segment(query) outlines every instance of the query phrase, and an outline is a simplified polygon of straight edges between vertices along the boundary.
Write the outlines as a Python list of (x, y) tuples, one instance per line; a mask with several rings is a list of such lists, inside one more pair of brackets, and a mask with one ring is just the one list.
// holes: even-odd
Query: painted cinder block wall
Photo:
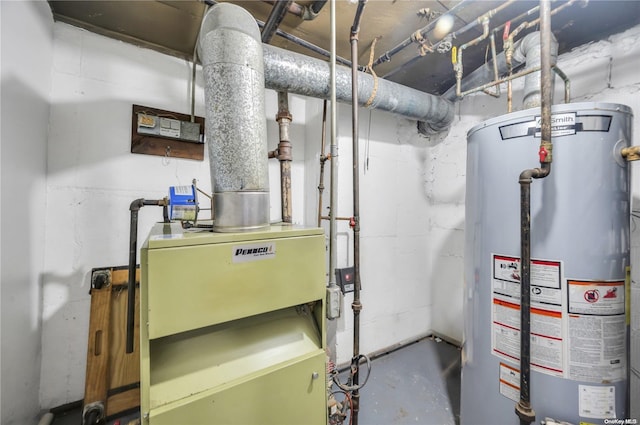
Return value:
[(1, 166), (1, 266), (0, 283), (1, 349), (0, 422), (4, 425), (35, 423), (39, 412), (39, 395), (41, 346), (42, 274), (44, 259), (47, 153), (48, 121), (50, 105), (53, 23), (51, 11), (47, 2), (0, 2), (1, 28)]
[[(190, 63), (105, 38), (52, 21), (47, 9), (24, 2), (11, 12), (2, 1), (3, 60), (2, 201), (2, 343), (2, 423), (31, 423), (39, 407), (47, 408), (83, 398), (89, 302), (89, 272), (94, 267), (126, 264), (128, 233), (128, 204), (137, 197), (164, 197), (168, 185), (187, 184), (195, 177), (204, 190), (210, 189), (208, 163), (129, 154), (130, 104), (136, 103), (188, 113)], [(383, 112), (362, 110), (360, 123), (363, 302), (361, 351), (372, 352), (434, 331), (456, 341), (462, 341), (462, 306), (465, 162), (466, 131), (483, 120), (504, 113), (504, 101), (482, 96), (473, 96), (457, 104), (456, 120), (449, 133), (426, 140), (415, 133), (415, 123)], [(638, 27), (601, 42), (586, 46), (560, 57), (560, 65), (573, 80), (575, 100), (597, 100), (627, 103), (638, 112), (637, 92), (640, 84), (633, 69), (638, 57)], [(30, 139), (28, 158), (7, 147), (6, 129), (20, 130), (6, 124), (5, 72), (7, 68), (5, 44), (7, 31), (21, 32), (19, 27), (4, 24), (10, 19), (28, 28), (26, 18), (33, 26), (46, 29), (40, 40), (21, 39), (25, 51), (41, 46), (53, 65), (44, 62), (34, 92), (44, 92), (24, 107), (33, 111), (29, 129), (39, 136)], [(306, 224), (315, 223), (322, 101), (292, 96), (294, 159), (294, 221)], [(25, 174), (20, 176), (34, 183), (28, 197), (43, 213), (30, 219), (29, 239), (16, 230), (6, 232), (7, 204), (6, 175), (10, 161)], [(338, 216), (351, 216), (351, 143), (350, 106), (339, 105), (338, 142), (340, 147)], [(6, 243), (15, 243), (13, 251), (27, 243), (36, 248), (23, 275), (26, 286), (6, 283)], [(343, 317), (337, 321), (338, 359), (347, 362), (351, 355), (351, 295), (346, 296)], [(22, 299), (23, 291), (29, 292), (24, 325), (36, 331), (12, 338), (6, 333), (7, 319), (19, 322), (21, 315), (5, 305), (7, 300)], [(352, 265), (351, 232), (345, 223), (339, 223), (338, 267)], [(277, 143), (275, 92), (267, 92), (268, 149), (273, 149)], [(276, 162), (270, 163), (272, 219), (280, 218)], [(159, 217), (155, 211), (141, 211), (140, 239)], [(5, 352), (6, 342), (22, 350), (20, 359), (10, 361)], [(632, 263), (638, 265), (639, 232), (634, 225)], [(202, 115), (202, 82), (198, 72), (196, 113)], [(633, 314), (634, 344), (638, 346), (640, 315)], [(640, 200), (638, 173), (634, 171), (634, 209)], [(638, 274), (634, 271), (634, 303), (638, 306)], [(29, 391), (18, 394), (11, 382), (24, 383)], [(637, 369), (638, 349), (632, 357)], [(17, 93), (12, 100), (26, 100)]]

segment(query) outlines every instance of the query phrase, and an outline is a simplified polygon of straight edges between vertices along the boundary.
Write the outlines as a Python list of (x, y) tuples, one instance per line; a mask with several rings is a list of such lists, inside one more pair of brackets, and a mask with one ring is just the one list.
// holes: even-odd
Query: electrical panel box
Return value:
[(138, 134), (143, 134), (154, 135), (186, 141), (198, 143), (203, 143), (203, 139), (200, 133), (200, 124), (196, 122), (184, 121), (168, 117), (158, 116), (143, 112), (137, 112), (137, 130)]
[(182, 158), (198, 160), (204, 160), (204, 135), (205, 121), (203, 117), (194, 116), (140, 105), (133, 105), (132, 112), (131, 141), (131, 153), (154, 155), (170, 158)]
[(335, 270), (337, 282), (341, 289), (343, 293), (348, 293), (354, 291), (354, 281), (355, 283), (354, 269), (352, 266), (347, 268), (337, 269)]

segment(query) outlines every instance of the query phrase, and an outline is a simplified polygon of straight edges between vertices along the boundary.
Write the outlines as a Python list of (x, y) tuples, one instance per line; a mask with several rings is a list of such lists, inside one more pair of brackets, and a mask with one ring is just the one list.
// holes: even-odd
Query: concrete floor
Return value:
[[(424, 425), (459, 425), (460, 401), (460, 350), (454, 346), (438, 339), (427, 338), (373, 360), (371, 376), (361, 392), (361, 408), (359, 414), (359, 423), (365, 425), (417, 424)], [(362, 383), (366, 370), (365, 366), (360, 373)]]
[[(359, 423), (363, 425), (396, 425), (408, 424), (431, 425), (458, 425), (460, 409), (460, 350), (456, 347), (438, 339), (427, 338), (372, 360), (371, 376), (361, 392), (361, 409), (359, 415)], [(62, 414), (58, 414), (53, 421), (53, 425), (81, 425), (81, 413), (79, 407)], [(127, 425), (136, 416), (128, 416), (120, 420), (120, 425)], [(361, 371), (361, 382), (366, 372), (365, 366)], [(108, 425), (113, 425), (115, 421), (110, 421)]]

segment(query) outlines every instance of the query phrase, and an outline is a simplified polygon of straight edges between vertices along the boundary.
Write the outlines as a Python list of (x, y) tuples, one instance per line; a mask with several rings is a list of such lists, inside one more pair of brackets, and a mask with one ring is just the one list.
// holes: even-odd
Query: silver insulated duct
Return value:
[(206, 133), (210, 162), (215, 214), (214, 231), (227, 232), (259, 230), (270, 226), (269, 199), (268, 158), (264, 92), (263, 52), (260, 33), (254, 18), (242, 8), (228, 3), (221, 3), (212, 7), (203, 19), (198, 53), (202, 63), (205, 81)]
[[(514, 51), (514, 60), (516, 63), (526, 61), (526, 69), (541, 67), (540, 32), (533, 32), (524, 37)], [(537, 71), (526, 75), (525, 80), (523, 94), (523, 105), (524, 109), (536, 107), (540, 107), (541, 103), (541, 71)], [(553, 66), (557, 63), (558, 47), (558, 43), (552, 33), (549, 48), (550, 46), (551, 64)], [(551, 92), (553, 95), (554, 85), (554, 77), (552, 74), (551, 83)]]
[[(453, 104), (446, 99), (416, 90), (363, 72), (358, 72), (358, 104), (367, 108), (388, 111), (406, 118), (418, 120), (424, 133), (435, 133), (446, 130), (450, 125), (454, 117)], [(264, 45), (265, 73), (266, 88), (323, 99), (330, 99), (330, 64), (324, 61), (269, 45)], [(352, 103), (351, 71), (348, 67), (336, 66), (336, 97), (338, 102)]]

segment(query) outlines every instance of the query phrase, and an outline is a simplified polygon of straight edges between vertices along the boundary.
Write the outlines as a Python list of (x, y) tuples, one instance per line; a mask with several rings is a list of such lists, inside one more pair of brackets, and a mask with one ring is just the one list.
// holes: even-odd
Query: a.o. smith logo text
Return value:
[(233, 263), (240, 263), (260, 260), (274, 258), (276, 253), (275, 243), (271, 242), (272, 243), (264, 243), (248, 245), (236, 246), (232, 247), (233, 253)]

